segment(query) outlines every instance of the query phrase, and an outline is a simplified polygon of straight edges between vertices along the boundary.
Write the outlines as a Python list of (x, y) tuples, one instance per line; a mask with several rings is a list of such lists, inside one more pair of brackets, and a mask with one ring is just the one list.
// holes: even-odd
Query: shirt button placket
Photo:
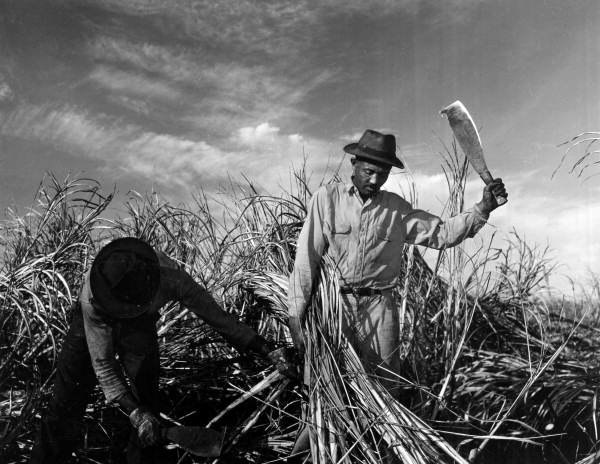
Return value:
[(357, 268), (358, 273), (359, 271), (359, 281), (362, 285), (364, 269), (365, 251), (367, 240), (366, 240), (369, 227), (369, 216), (367, 204), (365, 203), (361, 210), (359, 225), (359, 244), (358, 248), (359, 258), (359, 262)]
[(352, 250), (352, 262), (350, 263), (352, 266), (352, 282), (356, 282), (358, 275), (358, 270), (360, 259), (359, 254), (361, 238), (361, 227), (360, 212), (358, 215), (357, 225), (355, 231), (356, 236), (355, 237), (356, 247), (355, 245), (355, 250)]

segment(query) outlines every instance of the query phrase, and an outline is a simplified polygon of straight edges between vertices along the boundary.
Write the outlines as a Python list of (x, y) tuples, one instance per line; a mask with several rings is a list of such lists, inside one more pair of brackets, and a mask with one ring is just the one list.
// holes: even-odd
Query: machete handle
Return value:
[(495, 197), (499, 207), (503, 205), (507, 202), (507, 197), (497, 196)]
[[(480, 173), (480, 176), (486, 185), (490, 183), (493, 179), (493, 178), (489, 172), (489, 171), (485, 172)], [(507, 202), (507, 198), (502, 196), (498, 196), (494, 195), (495, 198), (499, 207), (503, 205)]]

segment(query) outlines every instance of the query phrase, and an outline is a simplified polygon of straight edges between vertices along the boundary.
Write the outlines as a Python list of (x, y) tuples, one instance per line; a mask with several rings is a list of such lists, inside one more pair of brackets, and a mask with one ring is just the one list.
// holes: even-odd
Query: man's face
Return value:
[(359, 159), (355, 159), (353, 162), (353, 183), (363, 198), (367, 198), (376, 194), (387, 179), (389, 175), (391, 167)]

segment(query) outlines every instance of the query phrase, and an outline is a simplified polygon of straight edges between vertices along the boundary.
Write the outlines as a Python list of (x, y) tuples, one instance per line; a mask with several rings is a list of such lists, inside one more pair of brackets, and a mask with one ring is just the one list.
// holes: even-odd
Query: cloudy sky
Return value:
[[(327, 167), (342, 165), (342, 176), (349, 172), (341, 147), (369, 128), (395, 133), (407, 172), (393, 171), (389, 188), (397, 188), (409, 179), (416, 181), (420, 206), (439, 213), (445, 197), (439, 152), (452, 138), (446, 121), (437, 114), (440, 108), (460, 98), (478, 123), (491, 170), (506, 181), (510, 202), (493, 216), (490, 229), (506, 235), (514, 228), (533, 244), (550, 245), (563, 274), (582, 279), (588, 269), (600, 272), (600, 202), (598, 178), (584, 182), (567, 171), (579, 155), (573, 151), (552, 179), (565, 148), (557, 145), (584, 131), (600, 131), (600, 3), (596, 0), (444, 0), (201, 1), (197, 0), (0, 0), (0, 207), (27, 205), (45, 172), (81, 173), (99, 180), (108, 191), (115, 185), (119, 191), (156, 189), (174, 201), (186, 201), (194, 190), (216, 191), (230, 177), (248, 176), (270, 192), (287, 183), (290, 166), (301, 164), (305, 155), (316, 180)], [(467, 202), (477, 201), (482, 185), (475, 175), (470, 179)]]

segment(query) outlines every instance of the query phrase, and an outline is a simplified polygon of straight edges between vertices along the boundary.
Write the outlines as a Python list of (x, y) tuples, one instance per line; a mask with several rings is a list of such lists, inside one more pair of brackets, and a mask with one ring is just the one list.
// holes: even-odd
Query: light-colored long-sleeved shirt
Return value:
[(408, 243), (439, 249), (455, 246), (467, 238), (475, 235), (487, 221), (488, 215), (482, 213), (476, 206), (471, 210), (444, 220), (423, 210), (415, 209), (399, 195), (383, 190), (363, 202), (354, 184), (335, 183), (320, 187), (311, 198), (306, 219), (298, 238), (296, 258), (289, 284), (289, 318), (302, 319), (309, 301), (321, 258), (325, 252), (334, 260), (340, 286), (365, 287), (384, 290), (395, 286), (401, 269), (403, 244)]
[[(158, 311), (169, 301), (179, 302), (214, 328), (230, 343), (240, 351), (244, 351), (258, 336), (254, 330), (238, 321), (231, 315), (222, 310), (207, 290), (195, 282), (189, 274), (179, 268), (177, 264), (163, 253), (157, 252), (160, 265), (160, 286), (145, 315), (158, 317)], [(123, 395), (129, 392), (120, 363), (115, 358), (116, 333), (114, 329), (115, 322), (103, 314), (102, 309), (93, 300), (88, 272), (85, 279), (80, 298), (86, 336), (94, 370), (108, 402), (118, 401)]]

